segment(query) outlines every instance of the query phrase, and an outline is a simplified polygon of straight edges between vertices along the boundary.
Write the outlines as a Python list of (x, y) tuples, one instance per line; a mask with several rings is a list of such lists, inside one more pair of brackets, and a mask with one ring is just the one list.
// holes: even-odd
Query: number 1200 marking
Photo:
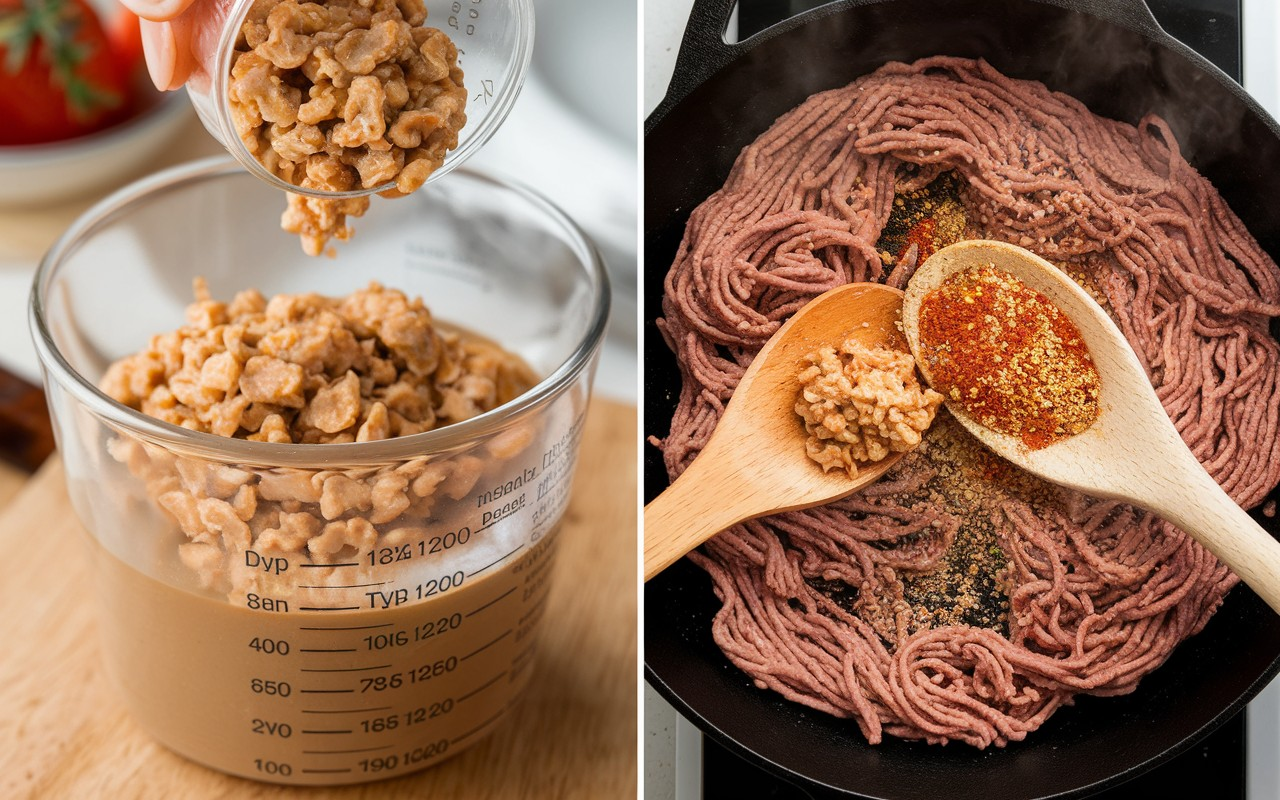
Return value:
[(462, 585), (465, 579), (465, 572), (459, 571), (452, 574), (431, 579), (417, 587), (417, 599), (423, 599), (444, 592)]

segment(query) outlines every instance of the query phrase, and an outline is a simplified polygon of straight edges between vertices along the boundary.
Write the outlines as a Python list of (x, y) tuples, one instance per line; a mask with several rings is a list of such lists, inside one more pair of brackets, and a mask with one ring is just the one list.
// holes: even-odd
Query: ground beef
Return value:
[[(1165, 121), (1150, 115), (1135, 126), (1094, 116), (1079, 102), (1034, 82), (1010, 79), (983, 62), (938, 56), (909, 64), (891, 63), (845, 87), (813, 95), (742, 151), (725, 185), (694, 211), (666, 282), (661, 327), (685, 378), (669, 435), (660, 442), (670, 476), (678, 476), (705, 444), (748, 363), (790, 314), (822, 291), (856, 280), (904, 285), (917, 259), (884, 260), (877, 246), (898, 196), (917, 191), (948, 172), (959, 175), (967, 238), (997, 239), (1023, 246), (1062, 266), (1104, 301), (1137, 352), (1179, 433), (1218, 482), (1243, 507), (1259, 504), (1279, 480), (1280, 346), (1268, 335), (1268, 319), (1280, 313), (1280, 272), (1205, 178), (1185, 162)], [(760, 686), (808, 706), (855, 720), (871, 743), (892, 736), (986, 747), (1022, 739), (1078, 693), (1128, 693), (1184, 639), (1202, 628), (1237, 579), (1191, 538), (1155, 517), (1114, 502), (1087, 498), (983, 461), (942, 414), (934, 431), (881, 482), (856, 496), (825, 507), (748, 522), (721, 534), (692, 557), (710, 573), (722, 605), (712, 629), (720, 648)], [(966, 616), (966, 608), (926, 608), (918, 584), (953, 559), (965, 539), (971, 585), (996, 587), (995, 615)]]

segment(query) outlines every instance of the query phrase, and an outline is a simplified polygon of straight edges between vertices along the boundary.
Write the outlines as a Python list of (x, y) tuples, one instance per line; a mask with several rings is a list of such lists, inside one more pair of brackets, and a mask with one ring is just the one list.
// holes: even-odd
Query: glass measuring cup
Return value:
[[(194, 760), (239, 776), (292, 784), (338, 784), (400, 775), (459, 753), (499, 725), (527, 682), (595, 363), (607, 316), (609, 287), (596, 252), (569, 220), (534, 193), (466, 169), (437, 189), (400, 200), (362, 230), (334, 263), (318, 265), (299, 254), (272, 221), (277, 195), (223, 158), (169, 170), (120, 191), (89, 211), (54, 245), (37, 274), (30, 316), (74, 509), (91, 536), (105, 662), (131, 712), (161, 743)], [(144, 345), (149, 335), (178, 328), (194, 276), (205, 275), (215, 298), (255, 285), (266, 295), (311, 291), (342, 296), (374, 279), (423, 298), (438, 320), (476, 330), (520, 355), (542, 378), (534, 388), (505, 406), (462, 423), (415, 436), (357, 444), (279, 445), (222, 438), (171, 427), (113, 402), (94, 387), (109, 362)], [(334, 546), (312, 527), (290, 545), (285, 514), (368, 522), (377, 537)], [(367, 509), (355, 500), (324, 509), (329, 481), (370, 490)], [(257, 506), (246, 531), (224, 514), (246, 486)], [(275, 511), (274, 533), (254, 524), (259, 512)], [(409, 503), (394, 519), (397, 493)]]
[[(534, 15), (532, 0), (423, 0), (428, 15), (425, 25), (443, 30), (459, 50), (458, 63), (464, 73), (464, 84), (468, 94), (466, 109), (467, 121), (458, 134), (458, 146), (445, 156), (443, 164), (426, 178), (426, 184), (439, 179), (463, 163), (491, 138), (506, 119), (522, 87), (533, 53)], [(371, 188), (341, 192), (296, 186), (282, 179), (259, 162), (236, 134), (228, 93), (237, 35), (255, 0), (207, 0), (214, 5), (217, 32), (195, 37), (192, 44), (198, 65), (186, 88), (203, 126), (249, 173), (278, 189), (308, 196), (339, 198), (367, 195), (393, 188), (393, 181)]]

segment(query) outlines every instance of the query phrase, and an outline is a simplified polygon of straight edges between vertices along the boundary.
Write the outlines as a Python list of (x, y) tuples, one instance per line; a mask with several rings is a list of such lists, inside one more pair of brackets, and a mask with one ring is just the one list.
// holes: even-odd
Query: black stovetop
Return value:
[[(1242, 800), (1246, 797), (1245, 712), (1241, 713), (1187, 752), (1146, 773), (1115, 788), (1092, 796), (1092, 800), (1125, 800), (1154, 797)], [(1203, 55), (1236, 80), (1242, 80), (1242, 0), (1147, 0), (1149, 7), (1166, 31)], [(738, 757), (705, 736), (703, 740), (703, 800), (817, 800), (811, 795)], [(739, 0), (738, 37), (743, 39), (786, 18), (825, 4), (825, 0)]]

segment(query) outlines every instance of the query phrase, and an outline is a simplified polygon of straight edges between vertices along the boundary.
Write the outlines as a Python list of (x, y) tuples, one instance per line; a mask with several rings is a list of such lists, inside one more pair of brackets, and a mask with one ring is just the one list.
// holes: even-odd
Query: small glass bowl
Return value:
[[(523, 85), (532, 56), (535, 26), (533, 0), (424, 0), (428, 14), (426, 25), (444, 30), (457, 48), (468, 96), (466, 110), (467, 122), (459, 132), (458, 146), (447, 154), (442, 165), (425, 180), (429, 184), (455, 169), (487, 143), (507, 117)], [(255, 177), (283, 191), (315, 197), (340, 198), (371, 195), (394, 187), (393, 181), (376, 187), (337, 192), (291, 185), (264, 167), (245, 146), (236, 133), (229, 102), (228, 89), (237, 35), (255, 0), (233, 0), (227, 6), (215, 49), (195, 53), (200, 65), (187, 85), (187, 91), (203, 125), (238, 162)], [(201, 51), (203, 42), (197, 41), (194, 48)]]

